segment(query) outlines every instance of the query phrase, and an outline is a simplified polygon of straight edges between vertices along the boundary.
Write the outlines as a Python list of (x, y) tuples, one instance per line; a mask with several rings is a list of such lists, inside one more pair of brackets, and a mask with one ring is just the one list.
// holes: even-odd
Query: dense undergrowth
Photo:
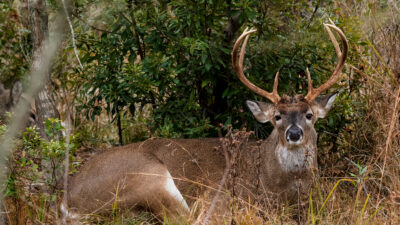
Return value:
[[(140, 61), (138, 56), (127, 59), (123, 57), (117, 66), (108, 64), (110, 58), (96, 59), (102, 55), (93, 53), (115, 43), (118, 38), (100, 31), (85, 33), (86, 25), (76, 24), (87, 67), (86, 72), (73, 68), (75, 58), (69, 49), (65, 50), (54, 68), (54, 78), (61, 116), (73, 115), (73, 134), (68, 139), (56, 137), (64, 128), (59, 120), (48, 121), (47, 130), (50, 140), (43, 140), (34, 128), (28, 128), (15, 142), (15, 150), (9, 160), (6, 196), (3, 207), (6, 212), (5, 220), (10, 224), (60, 224), (62, 217), (57, 206), (62, 200), (62, 173), (60, 173), (67, 148), (70, 152), (70, 174), (79, 171), (79, 166), (97, 149), (112, 146), (120, 142), (127, 143), (153, 137), (194, 137), (215, 135), (218, 131), (214, 122), (233, 123), (235, 127), (247, 127), (254, 130), (258, 137), (266, 137), (271, 127), (262, 128), (251, 120), (248, 113), (240, 105), (245, 98), (257, 98), (252, 94), (245, 92), (238, 82), (232, 82), (222, 98), (228, 101), (232, 115), (225, 111), (218, 114), (218, 119), (211, 121), (209, 112), (203, 112), (194, 93), (182, 91), (189, 89), (196, 83), (210, 93), (202, 93), (206, 101), (200, 104), (212, 107), (214, 74), (224, 71), (222, 63), (218, 69), (208, 66), (208, 57), (214, 54), (226, 54), (215, 50), (211, 38), (208, 47), (199, 41), (203, 34), (194, 39), (184, 39), (181, 46), (167, 56), (158, 53)], [(296, 224), (300, 222), (308, 224), (400, 224), (400, 107), (399, 103), (400, 89), (400, 12), (399, 5), (393, 1), (329, 1), (320, 7), (327, 11), (316, 15), (320, 22), (328, 17), (334, 18), (347, 35), (350, 45), (350, 55), (338, 85), (339, 95), (332, 110), (326, 119), (318, 122), (316, 128), (319, 134), (318, 151), (319, 170), (315, 175), (315, 182), (306, 205), (274, 206), (231, 197), (229, 190), (224, 190), (222, 197), (228, 202), (228, 207), (215, 210), (215, 215), (211, 219), (210, 224), (270, 224)], [(271, 71), (287, 66), (283, 73), (291, 78), (282, 82), (281, 92), (295, 90), (302, 92), (305, 80), (300, 71), (305, 66), (315, 67), (314, 74), (319, 84), (326, 77), (326, 73), (335, 62), (327, 38), (320, 35), (320, 23), (311, 23), (312, 34), (298, 41), (300, 36), (308, 27), (301, 26), (301, 12), (296, 19), (275, 15), (279, 6), (273, 5), (270, 24), (258, 43), (272, 43), (267, 47), (254, 46), (249, 50), (251, 54), (249, 70), (256, 75), (252, 78), (269, 86)], [(134, 214), (130, 212), (121, 212), (116, 205), (111, 216), (91, 215), (80, 222), (90, 224), (141, 224), (168, 223), (168, 218), (161, 222), (149, 213)], [(90, 85), (95, 84), (101, 89), (102, 77), (116, 71), (122, 71), (116, 78), (134, 86), (140, 85), (141, 89), (118, 93), (124, 96), (135, 95), (135, 101), (116, 97), (112, 91), (103, 93), (106, 102), (96, 102), (100, 97)], [(183, 224), (200, 224), (210, 206), (210, 196), (200, 196), (191, 206), (190, 214), (181, 219)], [(208, 68), (198, 73), (188, 72), (175, 67), (176, 63), (172, 56), (180, 50), (189, 52), (182, 57), (189, 69)], [(150, 38), (159, 35), (170, 35), (161, 33), (153, 33), (147, 37), (151, 47), (160, 51), (176, 47), (180, 41), (172, 40), (167, 47)], [(260, 15), (251, 15), (258, 10), (245, 11), (247, 25), (262, 27)], [(162, 77), (171, 72), (167, 84), (145, 77), (150, 74)], [(120, 31), (125, 25), (117, 26), (124, 21), (107, 18), (114, 23), (101, 29), (111, 28)], [(20, 76), (26, 65), (17, 54), (12, 60), (24, 66), (14, 73)], [(169, 16), (174, 19), (180, 16), (167, 13), (154, 22), (166, 22)], [(13, 40), (11, 44), (18, 43), (8, 31), (2, 35), (2, 39)], [(118, 140), (118, 127), (114, 122), (120, 119), (122, 140)], [(156, 94), (155, 107), (143, 103), (152, 101), (150, 93)], [(101, 52), (106, 57), (114, 57), (116, 53), (110, 50)], [(285, 48), (277, 44), (283, 40), (291, 43), (291, 47)], [(180, 14), (185, 12), (180, 1), (176, 1), (174, 7), (181, 9)], [(49, 168), (43, 168), (42, 159), (52, 162)], [(51, 173), (53, 179), (44, 181), (43, 173)], [(19, 32), (21, 40), (26, 41), (25, 30)], [(269, 69), (267, 79), (262, 78), (263, 73), (264, 69)], [(187, 74), (191, 80), (175, 80)], [(136, 15), (150, 16), (145, 12), (135, 11)], [(154, 85), (161, 85), (166, 91), (154, 89)], [(82, 96), (82, 90), (90, 91), (92, 95)], [(182, 111), (187, 118), (178, 113), (187, 102), (187, 107)], [(85, 82), (85, 78), (95, 79), (96, 83)], [(146, 73), (142, 80), (127, 75), (140, 76)], [(3, 124), (0, 130), (3, 134), (8, 128)], [(102, 7), (91, 7), (94, 14)], [(82, 10), (82, 2), (77, 2), (75, 6)], [(288, 32), (297, 27), (303, 32)], [(202, 82), (192, 78), (200, 74)], [(70, 104), (82, 106), (71, 110)], [(195, 25), (184, 28), (188, 33)], [(17, 29), (11, 20), (7, 25)], [(118, 98), (118, 105), (114, 105), (113, 98)], [(266, 59), (275, 63), (264, 65)], [(145, 35), (145, 30), (138, 30), (139, 34)], [(211, 28), (222, 30), (220, 25)], [(296, 59), (310, 57), (293, 63)], [(301, 43), (312, 42), (304, 47)], [(142, 20), (139, 25), (147, 26)], [(261, 24), (251, 24), (257, 20)], [(204, 66), (196, 63), (204, 61)], [(98, 66), (102, 59), (103, 67)], [(141, 100), (138, 93), (145, 97)], [(169, 97), (160, 97), (162, 93)], [(181, 95), (174, 96), (174, 91)], [(0, 56), (6, 54), (2, 50)]]

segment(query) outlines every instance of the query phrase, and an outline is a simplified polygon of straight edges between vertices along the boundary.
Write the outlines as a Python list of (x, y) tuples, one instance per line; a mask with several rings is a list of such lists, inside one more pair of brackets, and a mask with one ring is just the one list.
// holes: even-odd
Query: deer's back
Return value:
[[(119, 189), (120, 200), (125, 196), (130, 196), (131, 192), (137, 192), (137, 190), (146, 190), (153, 189), (155, 190), (163, 185), (162, 181), (165, 175), (167, 169), (174, 179), (176, 185), (186, 200), (190, 202), (198, 198), (200, 194), (207, 190), (215, 190), (221, 179), (226, 165), (225, 158), (218, 139), (214, 138), (205, 138), (203, 139), (150, 139), (146, 141), (108, 149), (92, 157), (69, 182), (70, 205), (87, 212), (91, 212), (95, 209), (101, 208), (112, 199), (117, 185)], [(255, 145), (255, 142), (251, 142), (246, 146), (241, 149), (243, 155), (248, 158), (251, 154), (248, 150), (250, 146)], [(128, 205), (137, 202), (136, 198), (126, 197), (127, 201), (123, 201)], [(137, 173), (155, 174), (157, 176), (140, 176), (136, 178), (131, 176)], [(145, 184), (150, 186), (141, 189), (141, 185)], [(94, 198), (100, 200), (92, 204)]]
[(113, 151), (124, 151), (139, 152), (153, 155), (165, 165), (173, 177), (176, 178), (175, 183), (184, 195), (189, 195), (195, 197), (209, 185), (214, 186), (220, 182), (225, 166), (225, 159), (222, 151), (220, 147), (220, 141), (216, 138), (202, 138), (200, 139), (150, 139), (143, 142), (135, 143), (113, 149)]

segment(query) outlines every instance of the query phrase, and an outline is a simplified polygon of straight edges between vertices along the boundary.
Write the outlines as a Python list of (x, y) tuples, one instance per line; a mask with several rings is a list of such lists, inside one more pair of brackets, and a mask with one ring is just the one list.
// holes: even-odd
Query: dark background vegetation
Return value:
[[(292, 95), (306, 92), (305, 68), (309, 67), (315, 85), (319, 85), (329, 77), (335, 65), (336, 55), (322, 24), (331, 19), (346, 32), (350, 43), (361, 47), (366, 45), (358, 31), (347, 32), (353, 24), (345, 24), (335, 1), (263, 1), (118, 1), (111, 4), (101, 1), (73, 1), (71, 8), (80, 60), (85, 67), (81, 68), (75, 63), (67, 65), (64, 60), (74, 60), (71, 42), (66, 43), (52, 74), (54, 89), (64, 88), (76, 91), (76, 112), (92, 120), (106, 111), (120, 132), (120, 136), (124, 136), (121, 120), (133, 117), (148, 105), (152, 115), (148, 124), (149, 136), (119, 137), (127, 142), (143, 139), (154, 134), (163, 137), (184, 137), (188, 138), (218, 136), (219, 124), (232, 124), (235, 128), (246, 127), (255, 129), (258, 137), (265, 138), (272, 127), (265, 128), (256, 122), (244, 105), (245, 100), (252, 99), (264, 100), (245, 88), (235, 76), (231, 63), (232, 44), (245, 27), (255, 27), (257, 31), (250, 40), (246, 64), (248, 78), (264, 89), (271, 90), (275, 72), (280, 71), (279, 93)], [(29, 29), (24, 29), (22, 9), (13, 7), (13, 0), (2, 4), (5, 33), (1, 36), (7, 51), (3, 51), (3, 59), (9, 66), (2, 66), (1, 81), (7, 85), (23, 77), (29, 64), (31, 47)], [(342, 107), (352, 111), (352, 106), (345, 101), (353, 90), (343, 87), (350, 82), (344, 76), (341, 83), (332, 89), (341, 91), (338, 106), (318, 128), (335, 134), (350, 121)], [(48, 2), (49, 10), (55, 11), (62, 6), (56, 2)], [(350, 48), (349, 62), (357, 61), (359, 56)], [(81, 123), (78, 116), (74, 123)]]

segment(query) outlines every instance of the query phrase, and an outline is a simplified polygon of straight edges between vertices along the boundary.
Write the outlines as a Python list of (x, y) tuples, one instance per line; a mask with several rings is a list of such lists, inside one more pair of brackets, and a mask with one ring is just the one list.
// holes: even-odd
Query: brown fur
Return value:
[[(186, 200), (190, 203), (206, 190), (216, 188), (222, 176), (225, 166), (225, 159), (220, 148), (220, 140), (211, 138), (205, 139), (150, 139), (146, 141), (110, 149), (95, 156), (85, 164), (79, 173), (70, 179), (68, 205), (76, 213), (90, 213), (109, 212), (117, 191), (118, 207), (129, 209), (139, 206), (147, 207), (158, 214), (162, 213), (162, 205), (171, 211), (178, 211), (180, 203), (175, 200), (163, 189), (166, 179), (165, 175), (168, 170), (175, 179), (175, 184)], [(247, 196), (254, 197), (260, 193), (272, 193), (280, 199), (287, 200), (296, 199), (298, 193), (307, 193), (311, 184), (312, 176), (311, 169), (317, 167), (316, 154), (316, 145), (317, 135), (313, 127), (317, 117), (316, 112), (311, 122), (305, 120), (305, 115), (318, 109), (323, 109), (330, 97), (310, 105), (301, 97), (296, 96), (292, 98), (284, 96), (276, 106), (258, 101), (258, 105), (275, 127), (268, 139), (263, 142), (258, 150), (254, 151), (255, 141), (250, 141), (241, 152), (245, 152), (239, 160), (241, 162), (238, 180), (243, 188), (240, 195), (247, 200)], [(298, 124), (304, 128), (304, 141), (299, 145), (291, 146), (287, 143), (284, 132), (292, 124)], [(273, 116), (278, 113), (282, 118), (281, 122), (276, 122)], [(260, 161), (258, 166), (253, 164), (256, 160)], [(305, 157), (304, 162), (297, 160)], [(260, 117), (261, 113), (257, 113), (256, 117)], [(278, 158), (283, 156), (284, 162)]]

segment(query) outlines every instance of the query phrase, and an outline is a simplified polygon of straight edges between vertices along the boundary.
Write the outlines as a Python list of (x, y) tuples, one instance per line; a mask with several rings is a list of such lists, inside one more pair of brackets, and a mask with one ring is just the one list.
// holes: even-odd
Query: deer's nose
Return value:
[(303, 134), (303, 133), (302, 129), (295, 125), (292, 126), (288, 129), (286, 133), (286, 137), (288, 141), (296, 142), (300, 140), (302, 138)]

